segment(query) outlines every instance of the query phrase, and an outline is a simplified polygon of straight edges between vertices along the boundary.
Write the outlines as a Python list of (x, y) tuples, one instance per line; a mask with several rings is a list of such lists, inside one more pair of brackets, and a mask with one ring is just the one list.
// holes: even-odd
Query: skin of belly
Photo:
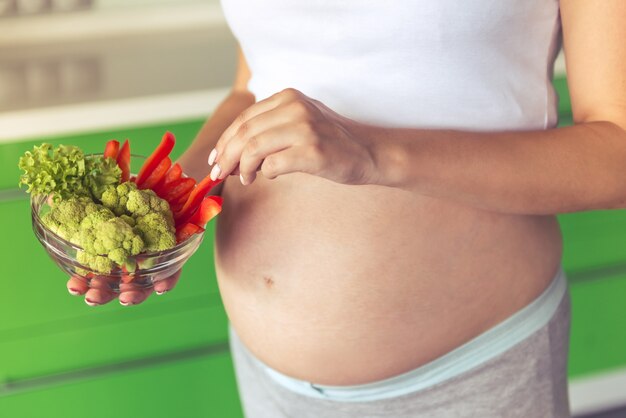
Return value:
[(267, 365), (288, 376), (324, 385), (356, 385), (383, 379), (411, 370), (448, 352), (500, 322), (529, 303), (544, 290), (556, 273), (561, 257), (561, 234), (555, 216), (524, 216), (490, 212), (383, 186), (345, 186), (298, 172), (269, 181), (259, 174), (254, 184), (243, 187), (234, 176), (226, 179), (223, 190), (224, 208), (218, 219), (215, 241), (215, 263), (220, 291), (231, 324), (249, 350)]

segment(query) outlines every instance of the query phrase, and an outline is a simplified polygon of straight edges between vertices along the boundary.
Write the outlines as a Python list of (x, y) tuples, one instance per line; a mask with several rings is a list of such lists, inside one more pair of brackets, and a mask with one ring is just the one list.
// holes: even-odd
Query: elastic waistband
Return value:
[(478, 366), (506, 351), (525, 339), (547, 324), (555, 313), (567, 289), (567, 282), (561, 265), (558, 272), (546, 290), (531, 303), (505, 320), (450, 352), (428, 363), (408, 372), (386, 379), (366, 384), (351, 386), (334, 386), (320, 385), (286, 376), (269, 367), (253, 356), (253, 360), (276, 382), (294, 392), (317, 398), (349, 402), (363, 402), (391, 398), (422, 390), (465, 372)]

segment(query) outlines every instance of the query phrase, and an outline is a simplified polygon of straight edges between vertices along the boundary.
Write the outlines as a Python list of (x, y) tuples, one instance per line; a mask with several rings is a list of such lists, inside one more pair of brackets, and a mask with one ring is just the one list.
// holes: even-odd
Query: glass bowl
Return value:
[[(31, 197), (31, 213), (33, 230), (37, 238), (53, 261), (66, 273), (83, 281), (91, 288), (102, 288), (104, 283), (112, 292), (118, 293), (122, 290), (142, 289), (151, 288), (156, 283), (171, 276), (182, 267), (195, 252), (203, 240), (204, 232), (196, 234), (172, 248), (163, 251), (142, 253), (129, 258), (136, 263), (137, 267), (134, 272), (125, 272), (119, 266), (107, 274), (97, 272), (77, 260), (77, 254), (83, 248), (62, 238), (47, 228), (41, 221), (41, 216), (50, 209), (47, 195), (36, 195)], [(144, 159), (137, 156), (132, 159)]]

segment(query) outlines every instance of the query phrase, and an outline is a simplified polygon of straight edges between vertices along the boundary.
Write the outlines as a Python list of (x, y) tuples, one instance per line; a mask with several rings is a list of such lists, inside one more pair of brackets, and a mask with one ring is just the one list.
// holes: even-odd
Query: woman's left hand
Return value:
[(319, 176), (341, 184), (371, 184), (374, 180), (376, 171), (373, 148), (374, 142), (367, 140), (361, 135), (356, 135), (354, 131), (362, 131), (357, 123), (334, 112), (318, 101), (312, 99), (294, 89), (287, 89), (251, 106), (240, 115), (221, 136), (209, 158), (209, 165), (216, 163), (211, 172), (211, 177), (223, 179), (228, 175), (239, 172), (242, 184), (247, 185), (253, 182), (259, 169), (266, 178), (271, 179), (287, 173), (300, 172)]

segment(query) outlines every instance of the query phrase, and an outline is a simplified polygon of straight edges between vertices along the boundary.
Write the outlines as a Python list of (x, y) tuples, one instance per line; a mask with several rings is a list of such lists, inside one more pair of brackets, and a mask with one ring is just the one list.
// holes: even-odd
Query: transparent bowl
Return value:
[[(118, 293), (122, 290), (141, 289), (151, 288), (157, 282), (171, 276), (182, 267), (195, 252), (203, 240), (204, 232), (196, 234), (172, 248), (163, 251), (142, 253), (129, 258), (137, 264), (135, 272), (125, 272), (119, 267), (107, 274), (100, 273), (77, 261), (77, 254), (82, 248), (62, 238), (50, 230), (42, 223), (41, 218), (46, 211), (50, 210), (48, 203), (48, 196), (44, 195), (31, 196), (31, 213), (33, 230), (37, 238), (53, 261), (66, 273), (83, 281), (90, 287), (99, 288), (106, 286), (113, 292)], [(138, 159), (143, 161), (143, 157), (133, 156), (133, 160)]]

